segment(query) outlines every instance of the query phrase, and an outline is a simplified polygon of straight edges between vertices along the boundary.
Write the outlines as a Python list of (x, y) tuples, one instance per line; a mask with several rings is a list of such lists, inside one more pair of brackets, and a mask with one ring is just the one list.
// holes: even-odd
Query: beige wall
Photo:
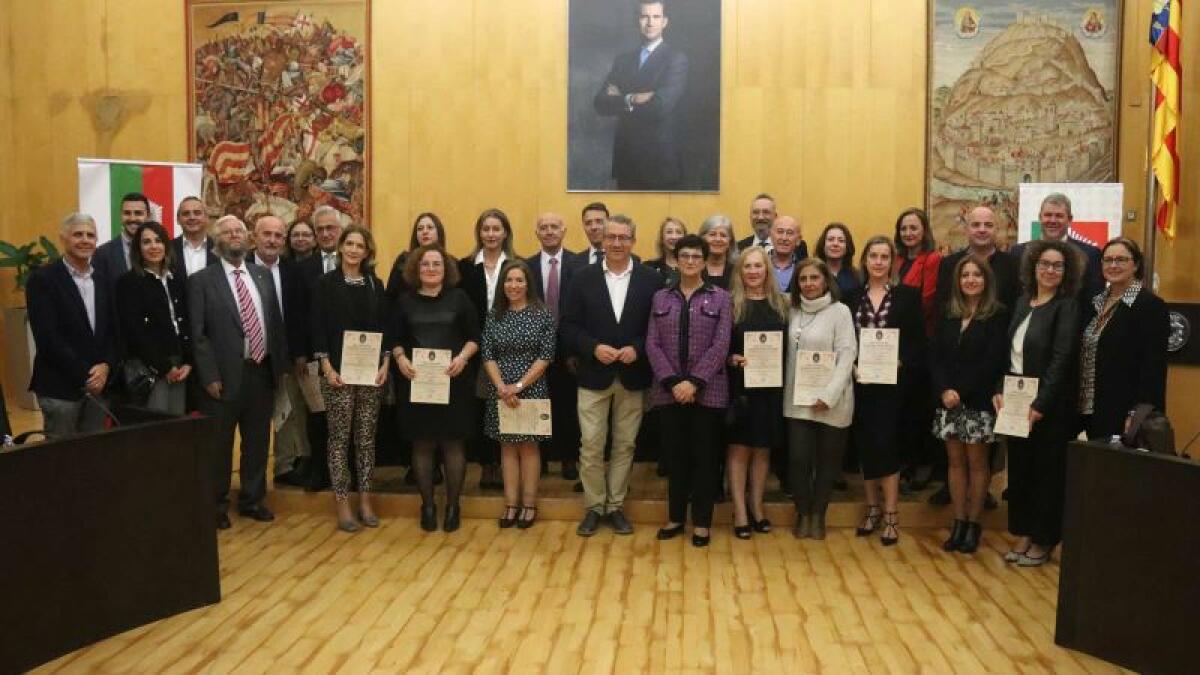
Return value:
[[(728, 0), (724, 3), (722, 170), (720, 195), (598, 195), (565, 193), (566, 2), (559, 0), (405, 0), (373, 3), (373, 196), (371, 217), (386, 268), (405, 241), (413, 215), (427, 209), (440, 213), (450, 229), (450, 248), (462, 254), (469, 246), (474, 215), (490, 205), (506, 209), (516, 226), (518, 251), (533, 252), (532, 222), (538, 212), (555, 209), (568, 217), (570, 247), (584, 243), (576, 212), (596, 196), (644, 224), (639, 251), (649, 254), (654, 226), (666, 213), (680, 216), (693, 227), (716, 210), (731, 215), (744, 236), (749, 197), (762, 189), (777, 195), (782, 210), (800, 217), (809, 240), (826, 220), (845, 220), (859, 236), (888, 230), (898, 209), (923, 202), (926, 34), (926, 0), (855, 0), (838, 11), (859, 18), (853, 31), (831, 29), (828, 4), (782, 0)], [(188, 158), (184, 3), (159, 0), (0, 0), (0, 199), (0, 238), (23, 241), (46, 231), (78, 202), (74, 158), (87, 156), (178, 161)], [(1126, 4), (1120, 134), (1120, 177), (1126, 183), (1127, 207), (1143, 215), (1148, 52), (1145, 40), (1151, 0), (1130, 0)], [(1161, 291), (1170, 300), (1200, 301), (1200, 278), (1190, 272), (1200, 266), (1197, 191), (1185, 190), (1178, 241), (1160, 248)], [(1187, 397), (1200, 389), (1200, 370), (1175, 368), (1172, 373), (1172, 406), (1183, 432), (1192, 433), (1197, 424), (1181, 419)], [(1200, 146), (1183, 133), (1183, 175), (1200, 177)], [(1183, 129), (1200, 129), (1200, 110), (1185, 101)], [(1200, 63), (1200, 39), (1185, 39), (1184, 63)], [(1183, 35), (1200, 36), (1200, 12), (1188, 13)], [(0, 301), (13, 302), (7, 275), (0, 277)], [(1140, 238), (1141, 223), (1130, 223), (1126, 234)]]

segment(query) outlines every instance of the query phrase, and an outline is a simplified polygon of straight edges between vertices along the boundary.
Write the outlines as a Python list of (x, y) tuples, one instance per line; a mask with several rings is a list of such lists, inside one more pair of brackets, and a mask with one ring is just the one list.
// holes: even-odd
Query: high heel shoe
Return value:
[(1039, 556), (1032, 556), (1027, 552), (1022, 554), (1016, 564), (1020, 567), (1040, 567), (1050, 561), (1052, 553), (1052, 549), (1047, 549)]
[(766, 518), (758, 518), (751, 513), (750, 518), (751, 524), (755, 532), (763, 534), (769, 533), (772, 528), (772, 522)]
[(537, 511), (537, 507), (533, 506), (521, 508), (520, 518), (517, 521), (516, 526), (520, 529), (528, 529), (532, 527), (536, 521)]
[(980, 523), (969, 521), (965, 525), (965, 531), (957, 549), (960, 553), (973, 554), (977, 551), (980, 544), (982, 529)]
[(674, 526), (661, 528), (657, 531), (656, 538), (661, 541), (671, 540), (684, 532), (685, 525), (681, 523)]
[(871, 535), (879, 526), (882, 516), (882, 509), (877, 505), (868, 505), (868, 511), (863, 521), (863, 525), (856, 528), (856, 537), (863, 537)]
[(458, 530), (460, 526), (460, 506), (456, 504), (454, 505), (447, 505), (443, 525), (443, 530), (448, 533)]
[(949, 537), (943, 542), (942, 546), (943, 550), (949, 552), (959, 550), (965, 536), (968, 521), (954, 518)]
[(337, 528), (341, 532), (354, 533), (360, 531), (361, 528), (359, 524), (353, 520), (340, 520), (339, 518)]
[(735, 537), (742, 540), (748, 540), (752, 538), (752, 526), (748, 524), (740, 526), (735, 525), (733, 528), (733, 532)]
[(692, 545), (697, 548), (707, 547), (709, 544), (711, 539), (711, 535), (701, 535), (693, 533), (692, 540)]
[(424, 531), (429, 532), (437, 531), (437, 510), (435, 504), (421, 505), (420, 516), (420, 526)]
[(367, 515), (360, 510), (358, 514), (358, 520), (364, 526), (370, 528), (378, 528), (380, 525), (380, 520), (377, 515), (373, 514)]
[[(898, 511), (890, 511), (884, 513), (884, 527), (880, 538), (882, 545), (887, 546), (895, 545), (898, 541)], [(889, 537), (889, 532), (892, 533)]]
[(513, 505), (506, 505), (504, 513), (501, 518), (498, 519), (498, 524), (499, 528), (504, 529), (512, 528), (516, 524), (520, 509), (520, 507)]

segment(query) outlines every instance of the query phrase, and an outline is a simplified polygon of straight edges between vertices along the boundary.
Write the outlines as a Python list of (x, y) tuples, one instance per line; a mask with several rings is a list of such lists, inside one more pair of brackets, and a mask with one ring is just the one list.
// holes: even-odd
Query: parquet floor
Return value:
[(49, 663), (37, 672), (469, 672), (478, 673), (925, 672), (1118, 672), (1114, 666), (1053, 645), (1058, 566), (1020, 570), (1001, 562), (1007, 539), (989, 531), (984, 550), (974, 557), (944, 554), (938, 546), (944, 530), (905, 529), (898, 547), (882, 548), (877, 539), (856, 539), (851, 529), (834, 529), (826, 542), (796, 541), (783, 529), (743, 543), (720, 527), (708, 549), (695, 549), (684, 539), (656, 542), (654, 527), (640, 524), (632, 537), (617, 537), (607, 530), (588, 540), (574, 536), (574, 523), (548, 520), (527, 531), (499, 530), (492, 520), (468, 520), (457, 534), (424, 534), (413, 518), (387, 518), (380, 529), (349, 535), (334, 531), (332, 514), (285, 513), (272, 525), (235, 520), (233, 529), (219, 533), (223, 602), (136, 629)]

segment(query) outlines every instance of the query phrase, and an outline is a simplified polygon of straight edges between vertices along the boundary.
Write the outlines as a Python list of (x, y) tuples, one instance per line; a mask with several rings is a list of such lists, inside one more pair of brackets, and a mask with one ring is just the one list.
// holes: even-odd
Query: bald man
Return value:
[(771, 229), (771, 241), (770, 258), (780, 290), (786, 294), (790, 286), (796, 263), (806, 257), (807, 250), (801, 238), (800, 227), (798, 222), (793, 216), (783, 215), (776, 218)]
[(978, 259), (987, 261), (995, 274), (997, 282), (997, 298), (1005, 305), (1006, 311), (1010, 311), (1019, 294), (1018, 268), (1017, 261), (1011, 256), (999, 249), (997, 238), (997, 220), (995, 212), (989, 207), (980, 205), (969, 212), (963, 227), (969, 244), (964, 248), (943, 258), (939, 267), (935, 309), (939, 317), (943, 315), (951, 293), (953, 269), (966, 254)]

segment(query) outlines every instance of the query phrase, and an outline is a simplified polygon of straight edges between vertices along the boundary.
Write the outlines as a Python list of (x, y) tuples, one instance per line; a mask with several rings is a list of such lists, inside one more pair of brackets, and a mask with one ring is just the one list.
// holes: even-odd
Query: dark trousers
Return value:
[(809, 420), (788, 419), (789, 452), (789, 486), (792, 491), (794, 503), (798, 514), (824, 514), (828, 506), (835, 481), (840, 474), (848, 436), (848, 430)]
[(689, 501), (691, 506), (692, 523), (696, 527), (707, 528), (711, 526), (714, 503), (719, 477), (722, 430), (724, 411), (692, 404), (686, 405), (673, 404), (658, 409), (662, 435), (662, 446), (669, 460), (668, 500), (670, 522), (686, 523)]
[(217, 513), (224, 513), (228, 510), (232, 465), (232, 449), (235, 428), (239, 431), (242, 439), (240, 465), (241, 488), (238, 501), (239, 508), (257, 506), (264, 499), (266, 492), (266, 474), (270, 437), (270, 426), (274, 403), (272, 373), (269, 364), (255, 364), (247, 361), (243, 367), (241, 387), (231, 399), (225, 391), (221, 400), (214, 400), (206, 394), (205, 408), (216, 421), (215, 445), (216, 499)]
[(1009, 531), (1018, 536), (1029, 536), (1035, 544), (1048, 549), (1061, 542), (1065, 490), (1067, 433), (1056, 427), (1056, 421), (1048, 417), (1035, 424), (1028, 439), (1008, 437), (1008, 460), (1009, 482), (1008, 493)]
[(578, 463), (581, 438), (577, 410), (578, 385), (576, 379), (560, 361), (555, 361), (549, 367), (546, 374), (552, 411), (552, 435), (550, 439), (541, 443), (544, 459), (574, 463)]

